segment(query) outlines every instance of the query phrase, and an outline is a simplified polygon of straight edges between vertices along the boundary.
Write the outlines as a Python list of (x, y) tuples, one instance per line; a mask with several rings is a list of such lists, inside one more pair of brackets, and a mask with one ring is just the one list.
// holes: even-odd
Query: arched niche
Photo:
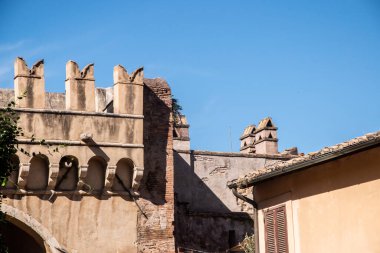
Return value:
[(15, 189), (17, 188), (17, 184), (19, 171), (20, 163), (19, 159), (17, 155), (15, 155), (11, 158), (13, 169), (11, 173), (8, 177), (8, 180), (6, 185), (6, 189)]
[(107, 163), (106, 162), (102, 157), (96, 156), (94, 157), (93, 157), (89, 160), (88, 165), (87, 175), (84, 181), (89, 186), (91, 190), (95, 191), (99, 191), (103, 190), (105, 183), (105, 176)]
[(126, 188), (131, 189), (132, 185), (133, 174), (134, 164), (132, 160), (127, 158), (122, 158), (124, 159), (120, 159), (116, 166), (115, 178), (113, 182), (112, 189), (114, 191), (125, 191), (123, 184)]
[(29, 190), (42, 190), (46, 189), (48, 183), (49, 169), (49, 162), (48, 158), (44, 155), (40, 154), (36, 155), (34, 155), (32, 159), (30, 161), (30, 167), (26, 185), (26, 189)]
[(68, 155), (61, 158), (59, 165), (59, 171), (55, 188), (56, 190), (65, 191), (75, 190), (77, 186), (78, 182), (78, 160), (76, 157)]

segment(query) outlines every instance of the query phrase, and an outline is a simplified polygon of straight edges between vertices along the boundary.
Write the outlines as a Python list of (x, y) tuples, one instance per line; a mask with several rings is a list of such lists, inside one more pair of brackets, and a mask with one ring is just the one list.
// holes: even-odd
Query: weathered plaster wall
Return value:
[(137, 234), (136, 226), (137, 222), (137, 208), (133, 201), (119, 196), (108, 197), (84, 196), (55, 196), (49, 201), (49, 196), (40, 196), (15, 196), (6, 199), (5, 203), (14, 207), (26, 213), (35, 219), (45, 227), (60, 243), (69, 253), (90, 252), (137, 252), (136, 244)]
[(242, 211), (241, 206), (237, 204), (236, 198), (228, 188), (227, 182), (254, 171), (274, 162), (288, 159), (293, 156), (283, 155), (266, 155), (233, 153), (212, 152), (204, 151), (178, 151), (174, 153), (175, 161), (175, 192), (178, 201), (189, 203), (189, 209), (195, 211), (228, 212), (234, 211), (237, 212)]
[(378, 235), (378, 230), (380, 223), (378, 216), (380, 212), (380, 146), (335, 160), (291, 174), (278, 177), (255, 186), (255, 198), (259, 205), (259, 226), (260, 252), (265, 252), (265, 242), (263, 218), (263, 210), (278, 205), (285, 204), (286, 208), (290, 252), (380, 252), (380, 239)]
[[(267, 155), (213, 152), (203, 151), (186, 151), (176, 150), (174, 154), (175, 168), (174, 185), (176, 200), (176, 237), (177, 247), (182, 248), (187, 248), (212, 252), (223, 252), (228, 249), (233, 245), (234, 246), (243, 239), (245, 234), (253, 234), (253, 228), (252, 207), (246, 203), (236, 198), (227, 186), (227, 182), (231, 180), (255, 170), (262, 168), (266, 165), (281, 160), (288, 159), (292, 156), (284, 155)], [(243, 192), (247, 197), (252, 198), (252, 191)], [(182, 147), (178, 145), (175, 147)]]

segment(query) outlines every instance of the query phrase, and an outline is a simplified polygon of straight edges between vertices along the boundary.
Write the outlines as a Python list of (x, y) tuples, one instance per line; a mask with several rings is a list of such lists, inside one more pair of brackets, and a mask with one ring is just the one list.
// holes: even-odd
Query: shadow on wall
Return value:
[[(166, 191), (166, 183), (167, 154), (168, 136), (170, 128), (170, 120), (171, 108), (161, 99), (156, 94), (149, 86), (155, 84), (155, 80), (145, 79), (144, 92), (144, 173), (141, 181), (140, 192), (141, 197), (157, 205), (162, 205), (166, 203), (165, 197)], [(167, 92), (170, 94), (169, 87)]]
[[(188, 249), (210, 252), (224, 252), (241, 242), (246, 234), (250, 235), (253, 234), (253, 223), (252, 219), (247, 213), (239, 212), (231, 212), (204, 182), (194, 173), (193, 166), (194, 158), (192, 154), (186, 154), (190, 160), (190, 164), (178, 153), (174, 152), (175, 169), (174, 172), (174, 186), (176, 199), (175, 210), (175, 233), (177, 248)], [(199, 201), (205, 204), (201, 207), (198, 205), (194, 208), (193, 203)]]

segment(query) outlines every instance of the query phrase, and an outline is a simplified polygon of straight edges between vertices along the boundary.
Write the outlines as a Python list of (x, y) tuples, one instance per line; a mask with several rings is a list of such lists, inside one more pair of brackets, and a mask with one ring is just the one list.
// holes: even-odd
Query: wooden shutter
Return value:
[(266, 243), (266, 253), (288, 253), (288, 240), (287, 236), (286, 215), (286, 211), (285, 206), (281, 206), (276, 208), (268, 210), (264, 212), (265, 237)]

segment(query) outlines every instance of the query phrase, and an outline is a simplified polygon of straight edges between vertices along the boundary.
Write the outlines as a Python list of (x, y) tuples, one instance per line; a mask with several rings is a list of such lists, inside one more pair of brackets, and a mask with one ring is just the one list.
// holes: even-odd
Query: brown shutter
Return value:
[(266, 253), (288, 253), (287, 225), (286, 227), (286, 211), (285, 206), (281, 206), (276, 208), (268, 210), (264, 212), (265, 238), (266, 242)]

